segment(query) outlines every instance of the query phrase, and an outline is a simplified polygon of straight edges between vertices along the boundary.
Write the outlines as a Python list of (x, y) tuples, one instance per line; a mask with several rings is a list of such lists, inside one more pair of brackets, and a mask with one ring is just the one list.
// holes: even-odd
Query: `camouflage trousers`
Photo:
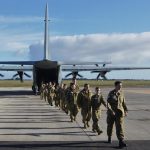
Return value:
[(101, 111), (99, 110), (92, 110), (92, 118), (93, 122), (92, 129), (97, 131), (98, 133), (100, 131), (100, 127), (98, 123), (99, 120), (101, 115)]
[(44, 91), (43, 96), (45, 101), (47, 101), (47, 93), (45, 92)]
[(69, 104), (68, 107), (69, 105), (70, 117), (71, 121), (75, 120), (74, 121), (76, 120), (76, 116), (77, 116), (79, 110), (78, 109), (77, 105), (75, 104)]
[(49, 95), (47, 98), (48, 103), (52, 106), (53, 106), (53, 96)]
[(58, 97), (54, 97), (55, 105), (56, 107), (60, 107), (60, 98)]
[(89, 122), (91, 118), (91, 109), (87, 109), (83, 108), (81, 110), (82, 119), (83, 123)]
[(124, 117), (120, 117), (113, 115), (109, 115), (111, 114), (107, 115), (107, 134), (108, 136), (112, 136), (114, 123), (115, 123), (116, 129), (116, 133), (118, 140), (123, 140), (124, 138), (124, 126), (123, 128), (124, 124)]
[(40, 99), (43, 100), (44, 94), (44, 92), (40, 92)]
[(64, 104), (64, 110), (67, 115), (69, 112), (69, 105), (67, 101), (65, 99)]
[(65, 105), (64, 101), (66, 101), (64, 99), (60, 99), (60, 106), (62, 110), (65, 110)]

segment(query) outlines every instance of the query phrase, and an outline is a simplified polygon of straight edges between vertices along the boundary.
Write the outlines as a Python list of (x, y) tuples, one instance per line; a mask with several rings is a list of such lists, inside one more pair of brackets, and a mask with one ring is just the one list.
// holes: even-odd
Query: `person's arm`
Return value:
[(124, 95), (123, 97), (123, 102), (122, 104), (125, 114), (126, 117), (128, 113), (128, 109), (126, 103)]
[(107, 109), (107, 105), (104, 99), (103, 95), (101, 95), (101, 102)]
[(77, 97), (77, 104), (79, 108), (81, 108), (81, 104), (82, 96), (81, 92), (80, 92)]
[(111, 92), (108, 94), (107, 101), (106, 107), (107, 106), (106, 108), (108, 109), (108, 112), (113, 113), (111, 114), (115, 115), (115, 113), (112, 109), (110, 104), (111, 98)]

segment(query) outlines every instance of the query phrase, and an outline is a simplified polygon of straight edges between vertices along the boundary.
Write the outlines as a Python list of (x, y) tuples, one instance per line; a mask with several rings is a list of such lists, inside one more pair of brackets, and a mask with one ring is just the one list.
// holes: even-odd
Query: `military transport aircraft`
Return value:
[[(97, 80), (100, 76), (105, 79), (106, 79), (105, 74), (113, 70), (125, 70), (144, 69), (150, 69), (150, 68), (146, 67), (106, 67), (106, 64), (110, 64), (111, 62), (103, 61), (105, 62), (78, 62), (80, 61), (72, 62), (67, 62), (51, 61), (49, 58), (49, 35), (48, 24), (49, 20), (48, 13), (48, 6), (46, 3), (45, 16), (45, 23), (44, 42), (44, 56), (43, 60), (35, 61), (0, 61), (1, 66), (0, 67), (0, 71), (17, 71), (17, 73), (14, 77), (18, 75), (19, 75), (21, 81), (23, 81), (23, 75), (25, 75), (29, 77), (30, 76), (24, 72), (27, 71), (32, 71), (33, 73), (33, 87), (38, 86), (38, 89), (40, 89), (41, 83), (44, 82), (50, 82), (60, 83), (62, 78), (61, 77), (61, 72), (63, 71), (67, 71), (72, 72), (65, 76), (72, 75), (74, 79), (75, 78), (78, 76), (82, 76), (77, 72), (82, 71), (90, 71), (94, 73), (98, 73)], [(0, 76), (3, 76), (1, 73)], [(99, 65), (101, 64), (102, 66)]]

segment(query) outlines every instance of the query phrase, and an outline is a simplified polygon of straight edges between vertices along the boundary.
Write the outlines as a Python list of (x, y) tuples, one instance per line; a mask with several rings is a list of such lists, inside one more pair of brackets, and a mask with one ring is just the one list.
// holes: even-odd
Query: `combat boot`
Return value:
[(69, 114), (68, 110), (66, 109), (65, 108), (65, 113), (68, 114)]
[(119, 140), (119, 148), (127, 147), (126, 143), (122, 140)]
[(87, 124), (85, 122), (84, 124), (84, 128), (86, 129), (87, 128)]
[(111, 136), (108, 136), (108, 143), (112, 143)]
[(73, 118), (74, 117), (70, 116), (71, 122), (73, 122)]
[(99, 130), (97, 131), (98, 135), (102, 134), (104, 132), (101, 130)]
[(90, 127), (90, 125), (88, 121), (87, 122), (87, 127)]
[(53, 106), (53, 104), (54, 103), (50, 102), (50, 105)]
[(96, 130), (96, 129), (92, 128), (92, 130), (95, 134)]

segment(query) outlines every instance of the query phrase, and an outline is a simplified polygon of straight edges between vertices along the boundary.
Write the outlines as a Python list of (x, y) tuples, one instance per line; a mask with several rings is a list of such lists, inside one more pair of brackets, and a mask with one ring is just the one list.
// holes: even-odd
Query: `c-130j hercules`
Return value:
[[(127, 70), (146, 69), (150, 69), (149, 67), (106, 67), (106, 64), (110, 64), (111, 62), (103, 61), (105, 62), (79, 62), (78, 60), (75, 62), (67, 62), (51, 61), (49, 58), (50, 54), (49, 45), (49, 25), (48, 8), (48, 4), (46, 4), (45, 15), (45, 20), (44, 43), (44, 56), (43, 60), (35, 61), (1, 61), (0, 64), (2, 64), (2, 66), (0, 66), (0, 70), (3, 71), (17, 71), (17, 73), (19, 76), (21, 81), (23, 81), (23, 76), (24, 74), (27, 75), (24, 71), (32, 71), (33, 73), (33, 85), (32, 87), (38, 86), (38, 89), (40, 89), (42, 83), (50, 82), (61, 83), (62, 78), (61, 76), (61, 72), (64, 71), (68, 71), (72, 72), (65, 76), (72, 75), (74, 79), (75, 78), (82, 75), (78, 74), (79, 71), (90, 71), (96, 73), (98, 73), (97, 80), (100, 76), (101, 77), (104, 79), (106, 79), (106, 78), (105, 74), (113, 70)], [(102, 64), (102, 66), (98, 65), (101, 64)], [(3, 76), (1, 73), (0, 76)]]

